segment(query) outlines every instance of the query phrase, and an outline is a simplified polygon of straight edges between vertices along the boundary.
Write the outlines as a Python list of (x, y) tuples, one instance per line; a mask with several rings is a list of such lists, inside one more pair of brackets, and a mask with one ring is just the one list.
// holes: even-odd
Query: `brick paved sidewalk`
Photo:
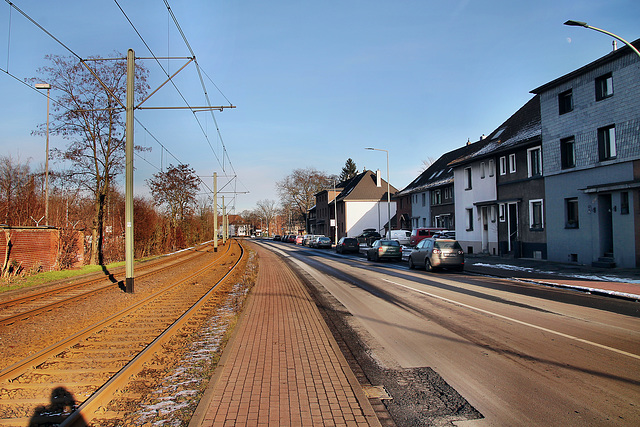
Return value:
[(250, 295), (245, 309), (208, 388), (189, 426), (228, 426), (251, 425), (288, 426), (315, 425), (381, 425), (318, 310), (303, 285), (284, 262), (271, 252), (258, 247), (260, 264), (257, 282)]

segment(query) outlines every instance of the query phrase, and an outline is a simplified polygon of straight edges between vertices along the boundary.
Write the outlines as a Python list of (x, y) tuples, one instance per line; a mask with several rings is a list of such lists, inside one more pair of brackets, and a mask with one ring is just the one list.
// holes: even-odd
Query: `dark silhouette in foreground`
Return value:
[(77, 404), (72, 393), (63, 387), (57, 387), (51, 392), (50, 406), (40, 406), (35, 409), (34, 413), (29, 422), (29, 427), (44, 426), (56, 426), (60, 424), (77, 408)]

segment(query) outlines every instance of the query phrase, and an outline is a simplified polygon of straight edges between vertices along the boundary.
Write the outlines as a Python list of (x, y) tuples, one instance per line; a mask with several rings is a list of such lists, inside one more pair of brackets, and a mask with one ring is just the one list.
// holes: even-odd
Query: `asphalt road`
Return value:
[[(393, 415), (398, 424), (468, 421), (462, 425), (640, 425), (640, 319), (637, 315), (637, 302), (615, 301), (601, 297), (513, 282), (503, 279), (442, 272), (433, 274), (418, 270), (408, 270), (406, 263), (372, 263), (357, 257), (343, 257), (334, 253), (270, 242), (266, 244), (282, 252), (307, 278), (309, 282), (330, 294), (334, 304), (347, 313), (351, 327), (379, 369), (410, 374), (414, 380), (427, 370), (437, 373), (456, 392), (477, 412), (465, 410), (448, 417), (446, 411), (428, 419), (418, 414)], [(380, 376), (393, 398), (399, 400), (404, 389), (421, 386), (394, 375)], [(421, 393), (403, 410), (416, 412), (432, 410), (416, 407), (421, 395)]]

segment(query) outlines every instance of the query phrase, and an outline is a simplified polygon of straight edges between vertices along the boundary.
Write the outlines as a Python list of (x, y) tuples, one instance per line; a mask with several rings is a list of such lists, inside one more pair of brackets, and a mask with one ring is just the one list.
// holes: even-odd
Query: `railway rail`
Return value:
[[(139, 372), (164, 345), (184, 328), (215, 295), (219, 287), (238, 265), (244, 254), (243, 246), (232, 240), (227, 244), (225, 253), (220, 253), (202, 267), (146, 296), (127, 307), (0, 371), (0, 425), (22, 426), (40, 422), (67, 425), (85, 425), (97, 416), (105, 418), (105, 409), (117, 390), (123, 389), (129, 380)], [(41, 411), (48, 404), (52, 404), (57, 399), (59, 405), (48, 413)], [(120, 415), (112, 410), (106, 417), (117, 419)]]
[[(107, 277), (102, 274), (98, 277), (93, 276), (82, 280), (64, 284), (60, 286), (51, 287), (32, 293), (0, 302), (0, 327), (12, 324), (18, 321), (30, 318), (41, 313), (50, 311), (56, 308), (61, 307), (74, 301), (89, 297), (112, 289), (115, 283), (119, 283), (114, 274), (122, 273), (125, 269), (119, 268), (114, 273), (108, 272)], [(141, 279), (151, 275), (160, 273), (185, 263), (192, 262), (194, 258), (204, 256), (213, 248), (213, 244), (204, 244), (191, 251), (184, 251), (168, 258), (164, 257), (142, 264), (137, 272), (137, 278)]]

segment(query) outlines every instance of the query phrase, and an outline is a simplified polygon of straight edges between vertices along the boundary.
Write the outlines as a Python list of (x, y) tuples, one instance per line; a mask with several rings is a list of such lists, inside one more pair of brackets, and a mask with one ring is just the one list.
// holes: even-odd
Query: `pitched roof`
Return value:
[(515, 146), (532, 142), (537, 141), (541, 138), (542, 132), (540, 105), (540, 95), (536, 95), (488, 136), (484, 139), (476, 143), (475, 149), (454, 160), (449, 163), (450, 166), (459, 166), (466, 163), (513, 148)]
[[(582, 67), (549, 82), (531, 91), (530, 93), (539, 94), (568, 81), (590, 70), (629, 54), (635, 57), (635, 53), (626, 44), (624, 46), (609, 53)], [(640, 38), (630, 43), (637, 49), (640, 49)]]
[[(337, 201), (352, 201), (356, 200), (377, 201), (382, 200), (386, 194), (387, 190), (387, 182), (381, 178), (382, 185), (379, 187), (376, 186), (376, 173), (370, 170), (366, 170), (349, 180), (339, 183), (343, 190), (337, 197)], [(397, 189), (391, 185), (389, 185), (390, 192), (393, 193), (397, 191)]]
[(426, 189), (441, 186), (453, 182), (453, 170), (449, 164), (452, 161), (476, 149), (475, 144), (469, 144), (444, 154), (402, 190), (394, 196), (402, 196), (413, 193), (426, 190)]

